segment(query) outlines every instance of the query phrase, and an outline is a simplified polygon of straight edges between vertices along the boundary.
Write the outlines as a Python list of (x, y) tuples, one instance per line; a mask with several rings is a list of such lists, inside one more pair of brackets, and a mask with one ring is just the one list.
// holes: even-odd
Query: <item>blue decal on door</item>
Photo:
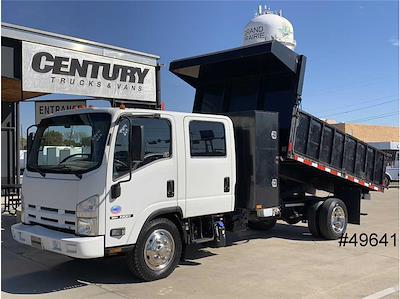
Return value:
[(122, 209), (121, 206), (117, 205), (116, 206), (112, 206), (111, 209), (111, 213), (115, 215), (115, 214), (119, 214), (120, 213)]

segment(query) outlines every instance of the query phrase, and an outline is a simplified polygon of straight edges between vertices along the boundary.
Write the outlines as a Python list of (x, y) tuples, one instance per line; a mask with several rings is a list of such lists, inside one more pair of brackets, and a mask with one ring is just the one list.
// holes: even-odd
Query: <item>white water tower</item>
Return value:
[(243, 37), (243, 44), (244, 46), (267, 41), (276, 40), (280, 42), (289, 48), (294, 50), (296, 43), (294, 39), (293, 26), (287, 19), (282, 16), (282, 11), (272, 11), (265, 6), (263, 10), (260, 4), (258, 11), (256, 15), (246, 26), (244, 30)]

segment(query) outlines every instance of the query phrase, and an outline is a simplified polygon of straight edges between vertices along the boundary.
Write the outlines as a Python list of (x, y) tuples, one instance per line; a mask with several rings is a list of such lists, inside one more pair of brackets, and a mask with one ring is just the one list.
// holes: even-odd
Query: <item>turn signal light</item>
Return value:
[(120, 247), (116, 247), (118, 248), (111, 248), (109, 251), (110, 254), (121, 253), (122, 252), (122, 248)]

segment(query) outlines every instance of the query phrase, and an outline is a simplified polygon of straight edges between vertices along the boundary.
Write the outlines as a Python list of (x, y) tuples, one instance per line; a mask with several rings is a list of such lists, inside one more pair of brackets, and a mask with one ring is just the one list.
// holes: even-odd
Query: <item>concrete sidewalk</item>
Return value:
[(316, 240), (310, 235), (304, 223), (293, 226), (281, 223), (269, 232), (248, 231), (237, 235), (229, 235), (229, 246), (224, 248), (192, 247), (188, 252), (187, 261), (179, 266), (169, 278), (151, 283), (141, 283), (131, 276), (123, 257), (117, 257), (86, 261), (72, 259), (20, 245), (12, 240), (9, 227), (15, 222), (15, 217), (2, 215), (2, 298), (28, 297), (63, 298), (152, 298), (156, 297), (173, 298), (204, 298), (208, 297), (227, 298), (288, 298), (292, 297), (313, 298), (361, 298), (374, 294), (374, 298), (398, 298), (399, 262), (399, 199), (398, 188), (391, 188), (383, 194), (373, 192), (372, 201), (362, 201), (362, 215), (362, 226), (349, 225), (348, 234), (357, 233), (397, 234), (397, 248), (393, 244), (361, 247), (348, 244), (344, 247), (339, 247), (337, 241)]

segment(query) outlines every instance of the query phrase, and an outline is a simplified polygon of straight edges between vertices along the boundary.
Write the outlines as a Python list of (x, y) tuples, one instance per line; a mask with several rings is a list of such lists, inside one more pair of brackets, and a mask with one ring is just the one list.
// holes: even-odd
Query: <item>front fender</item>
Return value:
[(182, 216), (183, 215), (181, 207), (176, 205), (171, 205), (171, 202), (161, 202), (150, 206), (139, 215), (133, 228), (131, 232), (128, 237), (127, 244), (136, 244), (139, 235), (145, 223), (157, 217), (157, 216), (174, 213), (177, 213)]

